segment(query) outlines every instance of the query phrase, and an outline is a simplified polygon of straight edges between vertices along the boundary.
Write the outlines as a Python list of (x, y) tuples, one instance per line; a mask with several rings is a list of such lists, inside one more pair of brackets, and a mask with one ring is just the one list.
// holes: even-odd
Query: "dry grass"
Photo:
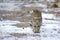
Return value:
[(18, 28), (22, 28), (30, 26), (30, 23), (26, 22), (22, 22), (22, 23), (15, 24), (12, 26), (17, 26)]

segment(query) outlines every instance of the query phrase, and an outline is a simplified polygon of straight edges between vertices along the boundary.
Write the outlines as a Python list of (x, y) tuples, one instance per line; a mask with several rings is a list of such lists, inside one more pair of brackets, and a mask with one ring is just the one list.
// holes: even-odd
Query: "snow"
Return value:
[[(0, 3), (0, 10), (4, 10), (11, 11), (19, 11), (21, 9), (19, 9), (23, 3)], [(8, 5), (9, 5), (9, 6), (8, 7)]]
[[(24, 6), (27, 7), (43, 7), (47, 8), (47, 5), (45, 4), (40, 3), (32, 4), (27, 3), (29, 4), (19, 3), (0, 3), (0, 10), (4, 10), (11, 11), (20, 11), (22, 9), (20, 8)], [(9, 5), (9, 6), (8, 7), (8, 5)]]
[[(2, 21), (0, 21), (0, 40), (60, 40), (60, 27), (59, 26), (60, 26), (60, 17), (56, 17), (54, 14), (45, 13), (44, 12), (42, 13), (42, 26), (41, 26), (40, 33), (33, 33), (33, 31), (32, 31), (32, 27), (29, 26), (23, 29), (23, 28), (18, 28), (17, 26), (14, 26), (14, 24), (18, 24), (18, 23), (21, 23), (20, 21), (14, 21), (14, 20), (2, 20)], [(60, 8), (56, 8), (56, 9), (46, 9), (47, 5), (46, 4), (39, 4), (39, 3), (35, 3), (35, 4), (13, 3), (13, 0), (12, 3), (0, 3), (0, 10), (7, 10), (7, 11), (20, 11), (21, 10), (22, 5), (26, 7), (43, 7), (44, 9), (42, 11), (48, 12), (49, 10), (50, 12), (59, 12), (60, 11)], [(17, 34), (17, 36), (13, 35), (14, 33)], [(26, 15), (26, 16), (31, 16), (31, 15)], [(23, 34), (26, 34), (26, 36), (23, 35)], [(23, 21), (22, 23), (24, 23)], [(23, 36), (21, 36), (22, 34)], [(11, 34), (13, 34), (11, 35)], [(18, 36), (19, 35), (19, 37)], [(49, 1), (49, 0), (48, 0)], [(31, 12), (30, 12), (31, 13)], [(59, 21), (58, 20), (59, 20)], [(58, 33), (59, 32), (59, 33)], [(18, 34), (17, 34), (18, 33)]]
[(49, 8), (47, 9), (45, 8), (41, 11), (48, 12), (60, 12), (60, 8)]
[(42, 7), (47, 8), (47, 5), (45, 4), (39, 3), (35, 3), (37, 4), (27, 4), (23, 6), (28, 7)]
[[(46, 16), (41, 16), (43, 17), (43, 25), (45, 26), (41, 26), (40, 32), (41, 30), (41, 32), (36, 34), (34, 33), (33, 32), (31, 27), (27, 27), (23, 29), (24, 28), (17, 28), (16, 26), (12, 26), (13, 24), (22, 23), (20, 21), (16, 21), (8, 20), (0, 21), (0, 35), (1, 33), (0, 37), (3, 37), (1, 38), (0, 39), (2, 40), (59, 40), (60, 38), (60, 34), (58, 32), (60, 28), (59, 25), (60, 27), (60, 22), (59, 24), (60, 21), (48, 20), (44, 19), (48, 17), (47, 16), (48, 14), (43, 14), (45, 13), (41, 14)], [(16, 37), (8, 34), (10, 34), (11, 33), (20, 33), (18, 34), (22, 33), (23, 35), (23, 33), (28, 35), (26, 36), (20, 37)], [(50, 19), (56, 17), (52, 14), (49, 14), (48, 19), (49, 17)], [(51, 22), (51, 23), (50, 24), (50, 22)], [(54, 30), (55, 29), (57, 30)], [(34, 35), (34, 36), (33, 37), (33, 35)], [(38, 36), (39, 35), (41, 36)], [(7, 36), (7, 37), (6, 38), (6, 36)], [(4, 39), (2, 39), (2, 38), (3, 38)]]

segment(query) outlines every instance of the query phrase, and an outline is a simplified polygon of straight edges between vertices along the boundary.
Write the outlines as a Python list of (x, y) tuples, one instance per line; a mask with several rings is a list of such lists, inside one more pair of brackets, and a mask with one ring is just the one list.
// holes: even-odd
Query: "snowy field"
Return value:
[[(19, 28), (15, 26), (12, 26), (13, 24), (22, 23), (20, 21), (4, 20), (3, 21), (0, 21), (0, 40), (60, 40), (60, 27), (59, 26), (60, 26), (60, 20), (59, 17), (56, 17), (54, 14), (45, 14), (45, 13), (42, 13), (42, 17), (43, 17), (43, 22), (40, 30), (40, 33), (33, 33), (32, 28), (30, 26), (23, 29), (23, 28)], [(49, 15), (49, 16), (48, 15)], [(47, 16), (48, 16), (48, 17)]]
[[(42, 23), (40, 31), (40, 33), (33, 33), (32, 28), (31, 26), (25, 27), (24, 28), (15, 26), (16, 24), (20, 24), (23, 22), (16, 20), (5, 20), (7, 19), (3, 20), (0, 20), (0, 40), (60, 40), (60, 16), (57, 15), (56, 17), (56, 14), (52, 13), (51, 14), (49, 13), (43, 13), (46, 12), (59, 12), (60, 10), (60, 8), (52, 9), (53, 10), (49, 9), (45, 9), (47, 8), (47, 4), (43, 4), (39, 3), (41, 4), (37, 3), (32, 4), (30, 3), (25, 3), (27, 4), (21, 3), (17, 3), (11, 2), (13, 3), (0, 3), (0, 10), (11, 11), (20, 11), (22, 7), (40, 7), (45, 8), (41, 10), (43, 11), (42, 14)], [(7, 15), (6, 13), (5, 17)], [(13, 13), (12, 15), (14, 15)], [(8, 16), (10, 16), (9, 14)], [(29, 14), (28, 16), (30, 16)], [(49, 1), (50, 0), (48, 0), (48, 1)], [(8, 7), (8, 5), (9, 5), (9, 6)], [(0, 19), (1, 19), (1, 18), (0, 17)]]
[[(47, 8), (47, 3), (36, 3), (38, 2), (34, 3), (29, 3), (31, 2), (27, 3), (23, 3), (25, 2), (19, 3), (20, 2), (15, 2), (9, 3), (11, 2), (7, 3), (6, 2), (4, 3), (0, 3), (0, 10), (4, 10), (11, 11), (20, 11), (22, 7), (36, 7)], [(9, 6), (8, 7), (8, 5), (9, 5)]]

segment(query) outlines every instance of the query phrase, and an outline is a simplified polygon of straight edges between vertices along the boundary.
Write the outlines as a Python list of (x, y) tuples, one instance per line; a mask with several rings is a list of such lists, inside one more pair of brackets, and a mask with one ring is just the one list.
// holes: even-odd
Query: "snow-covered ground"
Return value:
[[(32, 4), (28, 3), (24, 4), (24, 2), (22, 3), (17, 3), (19, 2), (16, 3), (12, 1), (11, 3), (5, 3), (7, 2), (3, 3), (0, 3), (0, 10), (13, 11), (20, 11), (23, 6), (26, 7), (40, 7), (45, 8), (41, 10), (43, 11), (42, 14), (42, 25), (40, 31), (40, 33), (33, 33), (32, 29), (33, 28), (29, 26), (27, 27), (21, 28), (14, 25), (16, 24), (23, 23), (19, 21), (9, 20), (0, 20), (0, 40), (60, 40), (60, 16), (55, 16), (57, 15), (50, 13), (52, 14), (48, 13), (43, 13), (46, 12), (59, 12), (60, 10), (60, 8), (52, 9), (53, 10), (49, 9), (45, 9), (47, 8), (47, 4), (38, 3), (34, 3)], [(7, 15), (6, 13), (5, 17)], [(26, 15), (29, 16), (31, 15)], [(50, 0), (48, 0), (48, 1), (49, 1)], [(13, 14), (12, 13), (12, 15), (13, 15)]]
[[(47, 3), (27, 3), (21, 2), (23, 3), (0, 3), (0, 10), (13, 11), (21, 11), (21, 8), (24, 7), (36, 7), (45, 8), (41, 10), (47, 12), (60, 12), (60, 8), (57, 8), (53, 9), (55, 8), (49, 9), (51, 8), (47, 9), (45, 9), (49, 6), (48, 5)], [(9, 5), (9, 6), (8, 7), (8, 5)]]
[[(54, 16), (54, 14), (48, 14), (42, 13), (42, 19), (43, 17), (42, 25), (40, 31), (40, 33), (33, 33), (32, 28), (30, 26), (23, 29), (24, 28), (19, 28), (15, 26), (11, 26), (14, 24), (20, 23), (22, 22), (18, 21), (6, 20), (0, 21), (0, 40), (60, 40), (60, 26), (59, 28), (60, 24), (60, 21), (58, 21), (59, 19), (57, 20), (57, 18), (59, 17)], [(49, 16), (48, 17), (48, 15), (49, 15)], [(54, 20), (53, 21), (53, 19), (54, 19)]]
[[(24, 3), (0, 3), (0, 10), (4, 10), (11, 11), (19, 11), (23, 4)], [(8, 5), (9, 5), (9, 6), (8, 7)]]
[[(0, 3), (0, 10), (4, 10), (11, 11), (20, 11), (22, 7), (36, 7), (47, 8), (47, 4), (37, 3), (27, 3), (21, 2), (23, 3)], [(9, 5), (9, 6), (8, 7), (8, 5)]]

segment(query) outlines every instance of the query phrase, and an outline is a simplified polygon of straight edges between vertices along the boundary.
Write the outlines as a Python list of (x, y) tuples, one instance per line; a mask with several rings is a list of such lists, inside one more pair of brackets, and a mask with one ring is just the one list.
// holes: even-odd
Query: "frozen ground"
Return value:
[[(59, 16), (58, 15), (56, 16), (56, 14), (52, 13), (50, 14), (50, 13), (44, 13), (44, 12), (48, 12), (49, 11), (49, 12), (53, 12), (54, 11), (54, 12), (59, 12), (60, 11), (60, 8), (53, 9), (51, 10), (51, 9), (46, 9), (47, 5), (46, 4), (39, 4), (39, 3), (36, 3), (36, 4), (34, 3), (34, 4), (28, 4), (26, 3), (25, 5), (24, 3), (13, 3), (13, 2), (12, 3), (0, 3), (0, 10), (6, 10), (6, 11), (20, 11), (20, 10), (22, 6), (25, 6), (25, 7), (42, 7), (42, 8), (45, 8), (43, 10), (44, 11), (42, 14), (42, 25), (40, 30), (40, 33), (33, 33), (32, 28), (29, 25), (28, 27), (25, 27), (23, 28), (22, 27), (20, 28), (20, 27), (15, 26), (17, 23), (18, 25), (22, 23), (22, 22), (17, 20), (15, 22), (14, 20), (0, 20), (0, 40), (60, 40), (60, 16)], [(10, 18), (11, 17), (11, 15), (8, 15), (7, 17)], [(15, 14), (12, 14), (15, 17)], [(5, 14), (5, 16), (8, 14)], [(28, 15), (27, 17), (31, 15)], [(19, 18), (20, 16), (16, 18)], [(10, 17), (8, 17), (8, 16), (10, 16)], [(8, 6), (8, 5), (10, 5)], [(4, 13), (3, 14), (4, 15)], [(37, 5), (38, 4), (38, 5)], [(56, 10), (57, 9), (57, 10)], [(26, 15), (26, 14), (25, 14)]]
[[(44, 10), (42, 11), (49, 12), (59, 12), (60, 10), (60, 8), (57, 8), (53, 9), (55, 8), (49, 9), (45, 9), (49, 6), (48, 5), (47, 3), (27, 3), (21, 2), (23, 3), (19, 3), (15, 2), (17, 3), (13, 2), (15, 3), (0, 3), (0, 10), (11, 11), (21, 11), (21, 8), (26, 7), (36, 7), (45, 8), (41, 10)], [(9, 5), (9, 6), (8, 7), (8, 5)]]
[[(18, 11), (18, 8), (20, 11), (21, 6), (22, 8), (23, 3), (0, 3), (0, 10), (4, 10), (11, 11)], [(9, 6), (8, 7), (8, 5), (9, 5)]]
[[(47, 4), (45, 3), (27, 3), (21, 2), (23, 3), (0, 3), (0, 10), (4, 10), (11, 11), (20, 11), (22, 7), (36, 7), (47, 8)], [(8, 5), (9, 5), (9, 6), (8, 7)]]
[[(11, 26), (14, 24), (20, 23), (22, 22), (18, 21), (6, 20), (0, 21), (0, 40), (60, 40), (60, 26), (59, 28), (60, 24), (60, 18), (55, 16), (54, 14), (48, 14), (42, 13), (43, 21), (40, 31), (40, 33), (33, 33), (32, 28), (30, 26), (23, 29), (24, 28), (19, 28), (15, 26)], [(48, 16), (48, 17), (47, 18), (47, 16)]]

